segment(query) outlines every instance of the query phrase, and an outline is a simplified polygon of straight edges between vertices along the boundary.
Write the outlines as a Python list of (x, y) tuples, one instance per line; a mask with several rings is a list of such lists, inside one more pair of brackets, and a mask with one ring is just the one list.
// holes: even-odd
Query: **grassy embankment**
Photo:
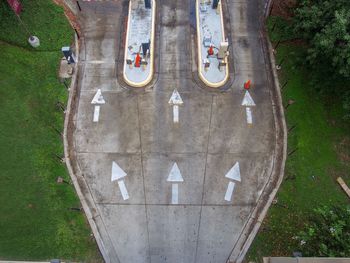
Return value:
[[(326, 205), (348, 203), (349, 199), (336, 182), (337, 176), (342, 176), (349, 185), (350, 181), (350, 132), (349, 123), (344, 122), (342, 118), (342, 108), (336, 98), (323, 98), (315, 93), (311, 85), (309, 71), (302, 61), (305, 57), (306, 46), (295, 41), (286, 41), (279, 45), (277, 52), (277, 62), (284, 60), (279, 76), (281, 85), (288, 81), (282, 92), (285, 106), (290, 98), (295, 100), (295, 104), (289, 106), (286, 112), (287, 123), (289, 128), (296, 126), (288, 135), (288, 151), (297, 150), (294, 154), (288, 157), (284, 181), (277, 195), (278, 203), (272, 206), (247, 256), (247, 260), (262, 262), (262, 256), (291, 256), (298, 246), (293, 238), (303, 227), (309, 215), (315, 207)], [(294, 35), (286, 31), (285, 22), (279, 18), (271, 17), (268, 22), (270, 38), (275, 44), (280, 40), (286, 40)], [(279, 20), (275, 25), (275, 19)], [(273, 24), (275, 27), (272, 33)]]
[(0, 106), (0, 209), (0, 259), (16, 259), (39, 260), (55, 258), (98, 262), (100, 258), (95, 242), (90, 238), (90, 230), (82, 213), (69, 210), (70, 207), (80, 207), (79, 201), (72, 185), (55, 183), (58, 175), (70, 181), (65, 166), (54, 155), (63, 155), (62, 139), (54, 129), (63, 131), (64, 114), (54, 105), (59, 101), (65, 103), (67, 99), (67, 91), (58, 81), (57, 74), (61, 55), (60, 48), (65, 45), (70, 45), (73, 40), (73, 32), (60, 7), (47, 0), (22, 0), (24, 8), (21, 17), (30, 32), (40, 38), (41, 46), (35, 50), (27, 44), (28, 36), (5, 1), (0, 1)]

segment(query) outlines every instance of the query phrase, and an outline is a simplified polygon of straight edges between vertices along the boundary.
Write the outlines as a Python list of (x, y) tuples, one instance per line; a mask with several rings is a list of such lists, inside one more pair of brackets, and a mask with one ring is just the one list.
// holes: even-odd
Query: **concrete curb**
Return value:
[(275, 67), (275, 59), (272, 50), (272, 46), (266, 35), (262, 35), (263, 47), (264, 52), (268, 60), (269, 67), (272, 71), (272, 81), (273, 88), (270, 95), (273, 108), (273, 113), (275, 122), (276, 136), (276, 141), (273, 164), (270, 180), (266, 183), (261, 194), (257, 205), (250, 215), (250, 217), (237, 242), (229, 258), (233, 262), (238, 263), (242, 262), (262, 223), (272, 202), (275, 197), (280, 186), (283, 180), (285, 164), (287, 156), (287, 128), (285, 120), (284, 110), (277, 71)]
[[(115, 263), (119, 262), (116, 253), (105, 229), (100, 228), (103, 223), (96, 221), (102, 221), (97, 208), (94, 202), (88, 185), (80, 171), (74, 171), (73, 166), (73, 159), (70, 153), (70, 140), (69, 128), (74, 125), (74, 119), (75, 113), (72, 109), (75, 102), (74, 99), (77, 93), (78, 64), (75, 64), (74, 71), (70, 87), (64, 124), (64, 129), (63, 138), (65, 161), (70, 176), (85, 213), (87, 219), (89, 223), (98, 246), (105, 262)], [(79, 54), (79, 45), (76, 34), (75, 36), (76, 54)], [(106, 237), (109, 244), (105, 244)], [(103, 238), (102, 239), (101, 230), (103, 234)]]
[(131, 8), (131, 1), (133, 0), (130, 0), (129, 5), (128, 17), (126, 35), (124, 51), (123, 74), (124, 81), (129, 85), (133, 87), (143, 87), (150, 83), (153, 78), (154, 72), (154, 61), (155, 31), (155, 23), (156, 5), (156, 1), (152, 0), (152, 22), (151, 37), (150, 58), (150, 71), (149, 75), (146, 80), (145, 80), (141, 82), (134, 82), (128, 79), (125, 73), (126, 65), (127, 51), (129, 35), (129, 27)]
[[(218, 88), (224, 85), (227, 81), (229, 77), (229, 68), (227, 56), (225, 59), (226, 65), (226, 74), (225, 79), (220, 82), (216, 83), (211, 82), (206, 79), (203, 74), (202, 69), (202, 61), (201, 46), (200, 39), (201, 41), (200, 34), (200, 29), (199, 24), (200, 26), (199, 15), (199, 0), (196, 0), (196, 21), (197, 27), (196, 29), (197, 33), (197, 37), (198, 63), (197, 67), (198, 69), (198, 74), (201, 80), (208, 86), (212, 88)], [(220, 7), (221, 27), (221, 28), (223, 35), (223, 39), (225, 39), (225, 35), (224, 24), (223, 16), (222, 7)]]

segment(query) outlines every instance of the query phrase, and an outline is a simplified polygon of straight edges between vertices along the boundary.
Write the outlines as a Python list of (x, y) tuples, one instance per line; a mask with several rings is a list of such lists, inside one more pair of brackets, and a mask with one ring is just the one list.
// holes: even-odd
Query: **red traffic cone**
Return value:
[(214, 52), (212, 44), (208, 50), (208, 55), (210, 56), (214, 55)]
[(249, 88), (250, 90), (251, 82), (250, 80), (249, 80), (245, 82), (244, 85), (244, 89), (248, 90)]
[(141, 58), (139, 54), (140, 53), (137, 53), (135, 61), (135, 67), (140, 67), (141, 62)]

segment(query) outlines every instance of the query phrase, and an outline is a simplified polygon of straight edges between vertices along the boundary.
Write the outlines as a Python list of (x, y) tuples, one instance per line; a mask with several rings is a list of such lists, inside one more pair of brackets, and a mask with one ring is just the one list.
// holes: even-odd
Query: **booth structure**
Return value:
[(155, 20), (156, 0), (130, 0), (129, 5), (129, 12), (128, 16), (124, 58), (123, 75), (125, 82), (132, 87), (142, 87), (147, 85), (152, 80), (154, 72), (154, 49), (155, 27)]
[(217, 88), (222, 86), (227, 82), (229, 75), (228, 59), (229, 53), (228, 49), (229, 45), (227, 39), (225, 38), (224, 25), (224, 21), (222, 7), (220, 0), (196, 0), (197, 35), (198, 59), (198, 71), (200, 79), (209, 87)]

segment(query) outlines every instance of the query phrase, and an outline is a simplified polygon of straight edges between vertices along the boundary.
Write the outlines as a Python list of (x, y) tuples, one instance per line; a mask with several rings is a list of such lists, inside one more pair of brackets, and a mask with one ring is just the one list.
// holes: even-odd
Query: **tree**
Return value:
[(309, 221), (306, 225), (305, 230), (299, 233), (297, 237), (299, 241), (299, 248), (303, 255), (304, 256), (333, 257), (350, 257), (350, 206), (344, 207), (334, 206), (332, 207), (324, 207), (315, 209), (313, 214), (310, 217)]
[(303, 39), (307, 40), (309, 46), (307, 59), (311, 65), (318, 65), (319, 63), (323, 63), (337, 75), (346, 78), (350, 77), (350, 0), (301, 0), (300, 6), (296, 9), (295, 14), (294, 24), (297, 34), (301, 35)]
[(295, 14), (292, 25), (294, 32), (306, 42), (308, 47), (305, 61), (310, 67), (310, 78), (315, 89), (329, 98), (336, 96), (342, 101), (344, 112), (344, 119), (350, 120), (350, 0), (299, 0), (299, 5), (295, 10)]

